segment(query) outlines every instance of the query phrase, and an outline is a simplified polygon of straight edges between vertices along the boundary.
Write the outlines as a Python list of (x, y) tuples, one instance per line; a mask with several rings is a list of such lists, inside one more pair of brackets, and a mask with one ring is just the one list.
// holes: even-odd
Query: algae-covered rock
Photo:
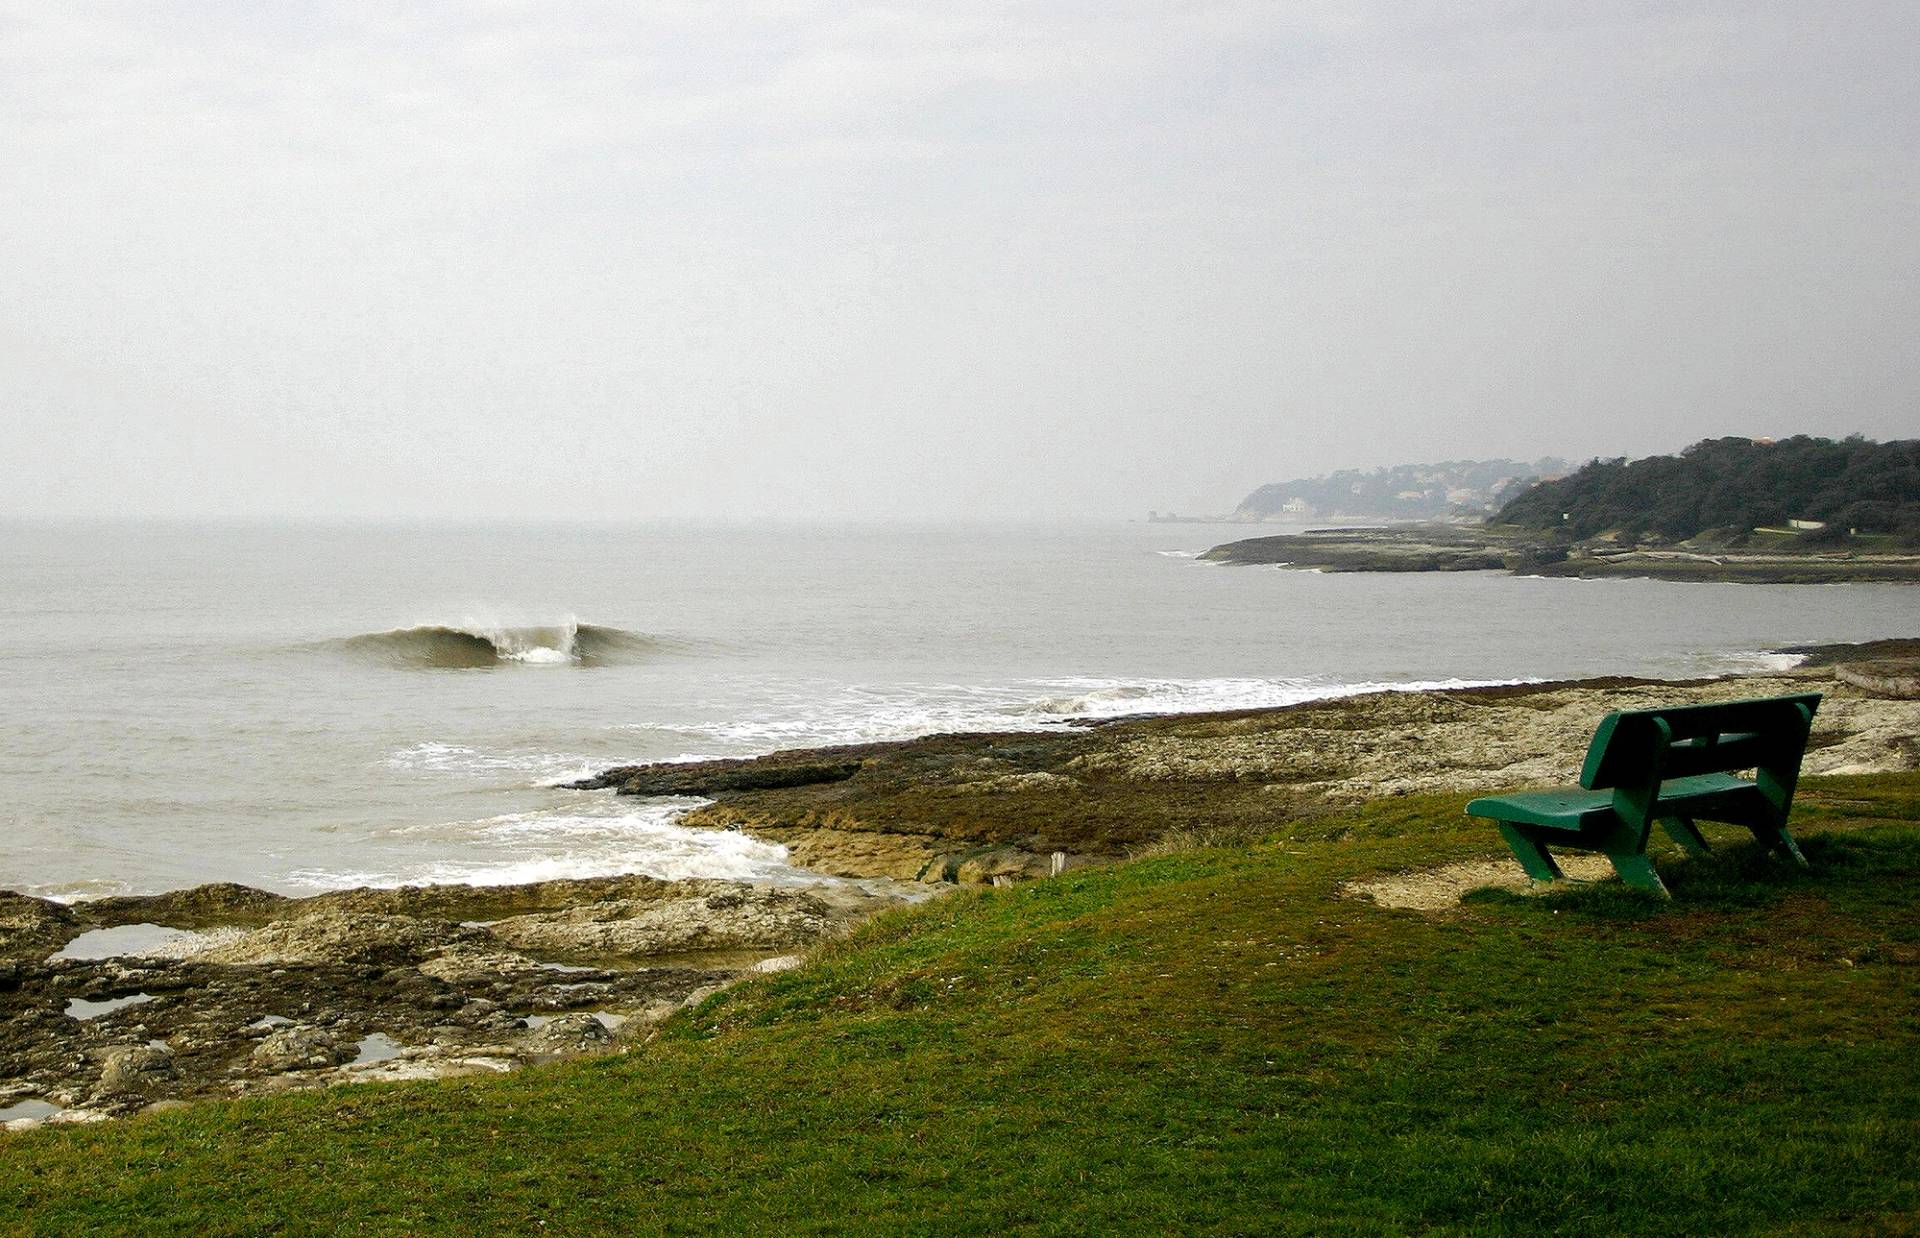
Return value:
[(964, 858), (955, 866), (953, 879), (962, 884), (995, 884), (997, 879), (1028, 880), (1048, 876), (1051, 865), (1050, 858), (1011, 848), (1000, 848)]
[(462, 942), (484, 939), (480, 930), (440, 921), (423, 920), (405, 916), (369, 914), (321, 908), (310, 913), (273, 922), (238, 937), (218, 943), (200, 956), (208, 961), (232, 964), (257, 964), (338, 962), (395, 964), (415, 961)]
[(99, 1092), (109, 1094), (128, 1094), (147, 1096), (175, 1082), (179, 1076), (172, 1050), (160, 1045), (144, 1045), (119, 1048), (109, 1051), (102, 1064)]
[(0, 960), (40, 959), (57, 950), (84, 928), (69, 908), (52, 901), (0, 890)]
[(1861, 662), (1839, 665), (1834, 672), (1837, 679), (1874, 696), (1898, 700), (1920, 700), (1920, 659)]
[(812, 892), (771, 887), (743, 886), (735, 889), (665, 902), (609, 901), (557, 912), (510, 918), (490, 926), (489, 932), (498, 941), (522, 950), (557, 958), (596, 959), (786, 946), (818, 938), (832, 929), (837, 921), (828, 902)]
[(574, 1013), (556, 1017), (536, 1030), (529, 1039), (529, 1043), (539, 1052), (562, 1054), (572, 1054), (586, 1052), (606, 1044), (613, 1036), (603, 1022), (590, 1013)]
[(860, 757), (839, 755), (847, 750), (790, 750), (758, 758), (737, 758), (619, 767), (568, 785), (574, 789), (599, 789), (616, 786), (628, 794), (661, 797), (710, 795), (720, 792), (791, 787), (843, 781), (860, 770)]
[(254, 1048), (251, 1055), (254, 1063), (263, 1069), (275, 1072), (322, 1069), (351, 1060), (356, 1050), (332, 1035), (317, 1028), (307, 1027), (293, 1027), (272, 1033)]
[(261, 923), (281, 910), (290, 900), (285, 896), (234, 883), (210, 883), (182, 890), (150, 895), (113, 896), (79, 904), (77, 909), (90, 925), (105, 926), (146, 923), (191, 929), (225, 925)]

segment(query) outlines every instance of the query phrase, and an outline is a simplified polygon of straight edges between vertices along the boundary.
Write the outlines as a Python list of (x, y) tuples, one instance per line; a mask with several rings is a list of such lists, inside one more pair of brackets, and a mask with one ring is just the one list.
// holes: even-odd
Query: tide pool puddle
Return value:
[(179, 957), (189, 953), (207, 938), (205, 934), (148, 923), (138, 923), (87, 931), (77, 936), (51, 957), (55, 960), (97, 960), (126, 957)]
[[(606, 1012), (590, 1012), (595, 1020), (610, 1031), (616, 1030), (629, 1021), (630, 1016)], [(530, 1014), (521, 1017), (529, 1030), (537, 1030), (552, 1022), (556, 1016), (549, 1015)]]
[(80, 1021), (88, 1021), (120, 1009), (153, 1001), (152, 995), (143, 992), (126, 996), (96, 1001), (77, 998), (70, 1000), (65, 1010), (67, 1016)]
[(397, 1057), (403, 1052), (403, 1046), (384, 1033), (375, 1032), (361, 1039), (357, 1045), (357, 1054), (351, 1065), (357, 1065), (387, 1061)]
[(30, 1098), (5, 1107), (0, 1107), (0, 1123), (24, 1119), (46, 1119), (64, 1111), (61, 1107), (46, 1101)]

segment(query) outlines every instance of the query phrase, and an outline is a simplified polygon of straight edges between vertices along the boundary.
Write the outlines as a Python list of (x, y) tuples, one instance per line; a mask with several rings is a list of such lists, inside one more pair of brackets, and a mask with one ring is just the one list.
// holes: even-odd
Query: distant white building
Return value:
[(1303, 498), (1296, 496), (1291, 498), (1281, 506), (1281, 510), (1290, 514), (1311, 514), (1312, 506)]

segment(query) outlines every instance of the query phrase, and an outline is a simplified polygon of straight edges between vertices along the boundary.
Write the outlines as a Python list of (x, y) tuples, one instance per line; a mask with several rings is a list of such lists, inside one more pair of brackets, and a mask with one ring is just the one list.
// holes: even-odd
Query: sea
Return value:
[(1682, 678), (1787, 665), (1778, 646), (1911, 635), (1920, 628), (1920, 589), (1892, 585), (1782, 586), (1542, 579), (1493, 574), (1349, 574), (1215, 565), (1198, 557), (1213, 544), (1274, 530), (1218, 524), (1092, 523), (1043, 525), (0, 525), (0, 888), (69, 900), (230, 880), (295, 895), (364, 884), (502, 883), (622, 873), (808, 882), (777, 845), (677, 824), (692, 800), (641, 800), (563, 786), (607, 765), (727, 756), (957, 731), (1042, 729), (1138, 713), (1235, 709), (1373, 691), (1620, 674)]

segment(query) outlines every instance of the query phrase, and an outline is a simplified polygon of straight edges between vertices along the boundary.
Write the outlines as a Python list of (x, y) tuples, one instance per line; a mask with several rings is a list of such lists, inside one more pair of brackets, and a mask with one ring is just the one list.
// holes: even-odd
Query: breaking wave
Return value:
[(498, 885), (639, 873), (664, 879), (717, 878), (799, 885), (831, 883), (832, 879), (790, 865), (786, 847), (757, 840), (737, 831), (687, 828), (676, 819), (700, 800), (681, 798), (634, 806), (630, 799), (583, 804), (573, 809), (506, 814), (478, 820), (423, 823), (381, 832), (387, 863), (377, 868), (302, 868), (287, 875), (287, 884), (304, 892), (367, 886), (384, 888), (426, 884)]
[(610, 665), (638, 661), (667, 648), (669, 643), (644, 634), (567, 619), (556, 624), (513, 626), (467, 621), (451, 625), (433, 624), (346, 637), (326, 644), (343, 652), (400, 667), (447, 669), (492, 667), (504, 664), (566, 664), (582, 666)]

